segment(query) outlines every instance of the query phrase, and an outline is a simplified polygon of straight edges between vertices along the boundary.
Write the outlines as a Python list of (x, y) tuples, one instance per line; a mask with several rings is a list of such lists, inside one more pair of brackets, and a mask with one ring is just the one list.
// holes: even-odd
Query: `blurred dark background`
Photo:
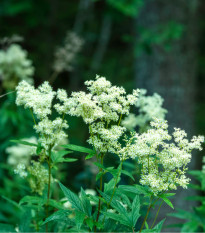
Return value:
[[(205, 134), (205, 51), (204, 47), (205, 29), (205, 2), (201, 0), (174, 0), (170, 1), (160, 0), (58, 0), (0, 0), (0, 38), (9, 37), (15, 34), (22, 36), (25, 40), (20, 44), (27, 50), (35, 68), (34, 82), (36, 86), (46, 80), (50, 80), (53, 73), (54, 54), (57, 47), (62, 44), (67, 31), (75, 32), (84, 40), (84, 44), (75, 61), (73, 70), (68, 72), (61, 72), (53, 82), (54, 89), (63, 88), (69, 92), (84, 89), (83, 84), (85, 80), (94, 79), (96, 74), (104, 76), (116, 85), (123, 85), (129, 92), (134, 88), (146, 88), (149, 94), (158, 93), (165, 99), (164, 105), (168, 110), (167, 117), (171, 126), (183, 128), (191, 135), (198, 134)], [(70, 119), (70, 143), (86, 144), (87, 132), (85, 127), (79, 119)], [(12, 125), (6, 120), (1, 128), (1, 161), (5, 160), (4, 150), (8, 144), (7, 139), (11, 136), (28, 136), (31, 131), (23, 129), (20, 134), (15, 128), (9, 129)], [(191, 169), (201, 169), (201, 155), (195, 155), (192, 161)], [(181, 191), (175, 201), (175, 205), (182, 208), (187, 203), (182, 201), (187, 192)], [(76, 167), (75, 175), (83, 168)], [(4, 100), (0, 99), (1, 106)]]

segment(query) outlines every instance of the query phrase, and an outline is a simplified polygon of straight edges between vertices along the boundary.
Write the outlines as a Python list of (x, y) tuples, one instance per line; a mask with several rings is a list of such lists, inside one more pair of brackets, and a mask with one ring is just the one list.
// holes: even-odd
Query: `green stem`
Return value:
[(53, 84), (59, 74), (60, 73), (56, 71), (54, 72), (53, 73), (50, 78), (49, 81), (50, 84)]
[(94, 145), (94, 141), (93, 137), (94, 135), (93, 134), (91, 125), (89, 125), (89, 128), (92, 141), (94, 150), (97, 157), (98, 158), (97, 152)]
[(122, 113), (120, 116), (120, 118), (118, 123), (118, 127), (120, 125), (122, 117)]
[(152, 208), (152, 202), (153, 196), (151, 196), (150, 201), (150, 205), (149, 206), (145, 217), (141, 227), (139, 233), (141, 233), (142, 230), (146, 221), (151, 208)]
[(32, 109), (30, 109), (31, 114), (35, 125), (37, 125), (34, 117)]
[(114, 196), (118, 181), (119, 177), (121, 173), (123, 161), (123, 159), (120, 164), (120, 168), (118, 172), (114, 187), (112, 195), (110, 200), (107, 206), (108, 209), (110, 204), (111, 203)]
[(154, 220), (152, 224), (151, 229), (152, 229), (155, 223), (159, 213), (161, 207), (163, 202), (163, 199), (159, 207)]
[[(101, 194), (99, 194), (98, 210), (98, 211), (96, 219), (96, 224), (98, 222), (101, 208), (101, 198), (100, 200)], [(103, 174), (100, 178), (100, 191), (102, 191), (103, 187)], [(103, 165), (103, 160), (104, 156), (102, 153), (101, 158), (101, 165)], [(99, 172), (103, 172), (101, 171), (104, 169), (100, 168)], [(95, 233), (97, 228), (95, 225)]]
[[(120, 164), (120, 168), (118, 172), (114, 187), (112, 195), (110, 200), (108, 204), (107, 205), (107, 209), (108, 209), (111, 203), (114, 196), (117, 185), (118, 179), (120, 175), (122, 169), (123, 161), (123, 159)], [(105, 215), (103, 219), (103, 225), (105, 220)]]
[[(46, 211), (46, 218), (48, 218), (48, 211), (49, 213), (48, 209), (49, 203), (50, 193), (51, 179), (51, 149), (49, 149), (49, 153), (48, 164), (49, 173), (48, 180), (48, 189), (47, 196)], [(46, 223), (46, 232), (48, 232), (48, 223)]]

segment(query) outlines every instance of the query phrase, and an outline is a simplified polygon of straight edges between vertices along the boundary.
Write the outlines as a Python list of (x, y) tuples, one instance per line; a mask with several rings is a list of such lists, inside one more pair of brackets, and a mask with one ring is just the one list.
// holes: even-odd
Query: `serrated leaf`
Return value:
[(61, 209), (65, 209), (65, 208), (62, 204), (57, 202), (57, 201), (53, 199), (49, 199), (49, 201), (48, 205), (60, 210)]
[(103, 214), (109, 218), (110, 218), (116, 221), (116, 222), (120, 222), (120, 223), (129, 227), (133, 227), (129, 224), (131, 223), (121, 215), (119, 214), (107, 212), (102, 212)]
[(64, 156), (68, 154), (73, 153), (72, 151), (67, 151), (61, 150), (63, 151), (57, 151), (59, 152), (53, 151), (51, 153), (51, 158), (54, 163), (64, 162), (66, 158), (63, 158)]
[(96, 176), (96, 181), (97, 181), (103, 176), (104, 172), (99, 172)]
[(91, 230), (92, 231), (94, 224), (94, 223), (92, 218), (88, 218), (85, 220), (87, 225), (88, 225)]
[(16, 202), (2, 195), (1, 197), (7, 201), (11, 204), (19, 209), (22, 209), (22, 207)]
[(138, 195), (137, 194), (133, 201), (132, 206), (131, 217), (132, 215), (132, 224), (133, 228), (135, 226), (137, 221), (140, 216), (139, 212), (140, 208), (140, 200)]
[(26, 209), (28, 210), (25, 210), (21, 218), (21, 220), (19, 226), (19, 232), (30, 232), (30, 225), (32, 218), (31, 214), (31, 210), (30, 209)]
[(121, 193), (119, 195), (119, 192), (116, 193), (118, 193), (120, 198), (122, 199), (123, 203), (125, 203), (130, 209), (132, 207), (131, 203), (129, 199), (125, 194)]
[(80, 196), (84, 211), (84, 214), (85, 212), (87, 216), (89, 217), (93, 216), (91, 215), (92, 211), (92, 207), (88, 198), (84, 190), (83, 189), (82, 187), (81, 189), (81, 194)]
[(82, 211), (83, 213), (83, 209), (81, 201), (78, 196), (67, 188), (62, 184), (59, 182), (60, 187), (64, 194), (67, 198), (70, 203), (72, 204), (73, 208), (77, 209), (78, 211)]
[(135, 181), (135, 180), (131, 173), (125, 170), (122, 170), (121, 173), (129, 177), (134, 181)]
[(21, 205), (27, 203), (32, 204), (36, 204), (40, 205), (38, 204), (42, 205), (46, 202), (45, 201), (43, 198), (35, 196), (25, 196), (20, 200), (19, 205)]
[(181, 230), (181, 232), (196, 232), (199, 226), (199, 223), (196, 221), (188, 221), (190, 222), (186, 222), (183, 226)]
[(95, 153), (96, 152), (91, 149), (80, 146), (75, 145), (71, 144), (65, 144), (67, 145), (62, 145), (62, 147), (75, 151), (82, 152), (82, 153), (95, 154)]
[(107, 169), (101, 164), (97, 162), (92, 163), (97, 166), (97, 167), (102, 169), (105, 170)]
[(19, 144), (23, 144), (24, 145), (37, 147), (39, 145), (25, 141), (21, 140), (9, 140), (12, 142)]
[(152, 229), (155, 230), (156, 233), (160, 233), (165, 220), (166, 220), (166, 218), (162, 220)]
[(174, 209), (174, 207), (170, 200), (169, 199), (165, 197), (161, 197), (164, 201), (165, 202), (173, 209)]
[(84, 219), (86, 215), (83, 213), (79, 211), (76, 211), (75, 221), (76, 223), (77, 228), (79, 231), (83, 223)]
[(85, 158), (85, 160), (87, 160), (95, 156), (94, 152), (93, 154), (88, 154)]
[(68, 217), (71, 212), (70, 210), (60, 210), (55, 212), (47, 218), (46, 219), (43, 223), (43, 225), (51, 221), (59, 220), (61, 221), (66, 221), (64, 220), (69, 221), (73, 222), (72, 221), (72, 219), (71, 221)]
[(116, 181), (114, 180), (116, 179), (111, 179), (109, 182), (104, 184), (104, 192), (107, 193), (112, 192), (113, 191), (113, 187), (114, 187)]
[(136, 194), (152, 195), (147, 191), (149, 190), (145, 187), (143, 187), (139, 185), (129, 186), (131, 185), (120, 185), (118, 188), (118, 190), (123, 192), (126, 193), (131, 193), (129, 192)]

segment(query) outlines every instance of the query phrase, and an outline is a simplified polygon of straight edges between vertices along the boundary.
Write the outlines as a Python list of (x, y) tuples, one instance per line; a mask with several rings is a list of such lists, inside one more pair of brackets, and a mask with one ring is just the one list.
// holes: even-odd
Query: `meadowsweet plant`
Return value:
[[(166, 203), (173, 208), (170, 198), (176, 193), (171, 192), (179, 187), (186, 188), (191, 180), (186, 176), (187, 166), (191, 160), (192, 149), (202, 150), (201, 144), (204, 140), (203, 136), (194, 137), (188, 141), (186, 132), (176, 127), (171, 135), (168, 130), (168, 123), (165, 119), (166, 110), (162, 108), (162, 98), (155, 94), (152, 98), (145, 97), (145, 91), (133, 90), (132, 94), (127, 94), (124, 88), (112, 85), (106, 78), (97, 75), (95, 80), (86, 81), (87, 92), (72, 92), (70, 96), (65, 90), (59, 89), (55, 92), (47, 81), (36, 89), (23, 80), (16, 88), (17, 92), (16, 104), (23, 106), (30, 111), (34, 122), (34, 130), (38, 136), (37, 143), (32, 143), (22, 140), (16, 142), (36, 148), (36, 157), (27, 168), (23, 163), (18, 164), (14, 172), (23, 178), (28, 179), (32, 192), (37, 194), (33, 196), (26, 196), (20, 201), (20, 205), (30, 210), (34, 213), (30, 218), (27, 230), (63, 232), (63, 231), (84, 232), (92, 231), (97, 232), (160, 232), (164, 221), (157, 222), (157, 218), (162, 202)], [(79, 155), (85, 155), (85, 159), (89, 160), (100, 170), (96, 176), (96, 186), (95, 190), (81, 188), (80, 192), (76, 194), (57, 180), (52, 174), (53, 169), (57, 169), (58, 163), (76, 161), (72, 158), (64, 158), (72, 151)], [(58, 144), (68, 135), (68, 125), (65, 119), (66, 115), (82, 118), (88, 129), (89, 135), (87, 139), (88, 147), (83, 147), (79, 145), (68, 144), (62, 145), (63, 150), (57, 151)], [(141, 106), (138, 122), (138, 126), (143, 126), (143, 132), (130, 131), (126, 129), (125, 124), (121, 125), (124, 117), (129, 116), (131, 105)], [(127, 160), (136, 161), (140, 171), (139, 177), (134, 177), (124, 164)], [(65, 197), (56, 200), (52, 198), (53, 186), (54, 181), (58, 183)], [(149, 223), (148, 214), (159, 202), (161, 203), (153, 222)], [(106, 156), (112, 156), (119, 164), (111, 166), (106, 165), (105, 160)], [(122, 179), (131, 179), (130, 185), (122, 184)], [(158, 106), (158, 112), (151, 110), (153, 100), (154, 107)], [(142, 212), (145, 207), (148, 212), (143, 217)], [(53, 113), (58, 116), (54, 118)], [(144, 117), (143, 122), (139, 120)], [(149, 127), (145, 126), (150, 122)]]
[(36, 88), (25, 81), (19, 83), (16, 89), (17, 92), (16, 103), (19, 107), (21, 104), (25, 108), (29, 110), (33, 119), (35, 132), (38, 136), (37, 143), (30, 143), (29, 141), (19, 140), (13, 140), (15, 142), (36, 148), (35, 154), (38, 156), (36, 161), (32, 160), (30, 166), (26, 167), (25, 168), (25, 164), (18, 163), (16, 173), (23, 177), (28, 177), (28, 181), (33, 192), (37, 193), (42, 196), (46, 184), (48, 186), (47, 191), (47, 197), (45, 205), (46, 213), (47, 218), (48, 216), (51, 192), (50, 194), (50, 188), (52, 181), (52, 169), (56, 163), (63, 162), (71, 162), (76, 160), (74, 159), (67, 159), (63, 157), (70, 152), (64, 151), (58, 151), (57, 148), (62, 141), (68, 137), (64, 130), (68, 128), (67, 122), (64, 118), (64, 116), (53, 117), (53, 102), (56, 95), (51, 86), (45, 81), (40, 87)]

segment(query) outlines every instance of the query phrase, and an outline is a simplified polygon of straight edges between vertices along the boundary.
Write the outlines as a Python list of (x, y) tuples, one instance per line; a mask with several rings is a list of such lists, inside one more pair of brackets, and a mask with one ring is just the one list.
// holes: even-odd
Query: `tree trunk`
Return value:
[[(184, 25), (184, 33), (180, 39), (172, 41), (170, 50), (166, 50), (163, 46), (156, 42), (149, 45), (149, 53), (144, 51), (143, 53), (136, 57), (135, 64), (135, 75), (137, 86), (138, 87), (147, 89), (150, 94), (157, 91), (165, 100), (164, 105), (168, 110), (168, 114), (167, 118), (171, 127), (179, 127), (186, 130), (186, 131), (190, 137), (194, 132), (195, 83), (197, 72), (196, 73), (197, 59), (197, 48), (196, 46), (198, 38), (197, 21), (197, 14), (198, 0), (174, 0), (170, 1), (158, 0), (144, 0), (144, 5), (139, 15), (136, 19), (136, 29), (143, 28), (154, 31), (161, 25), (165, 25), (171, 22), (175, 22)], [(183, 190), (179, 188), (177, 195), (173, 201), (175, 207), (185, 209), (190, 205), (186, 205), (185, 200), (186, 196), (192, 193), (188, 190)], [(160, 219), (164, 218), (166, 213), (170, 212), (170, 207), (162, 208)], [(197, 161), (196, 155), (192, 160), (190, 167), (192, 169), (196, 169)], [(168, 217), (165, 225), (169, 224), (176, 223), (176, 219), (172, 219)], [(140, 35), (137, 34), (136, 42), (140, 44)], [(154, 39), (154, 34), (151, 43)]]

